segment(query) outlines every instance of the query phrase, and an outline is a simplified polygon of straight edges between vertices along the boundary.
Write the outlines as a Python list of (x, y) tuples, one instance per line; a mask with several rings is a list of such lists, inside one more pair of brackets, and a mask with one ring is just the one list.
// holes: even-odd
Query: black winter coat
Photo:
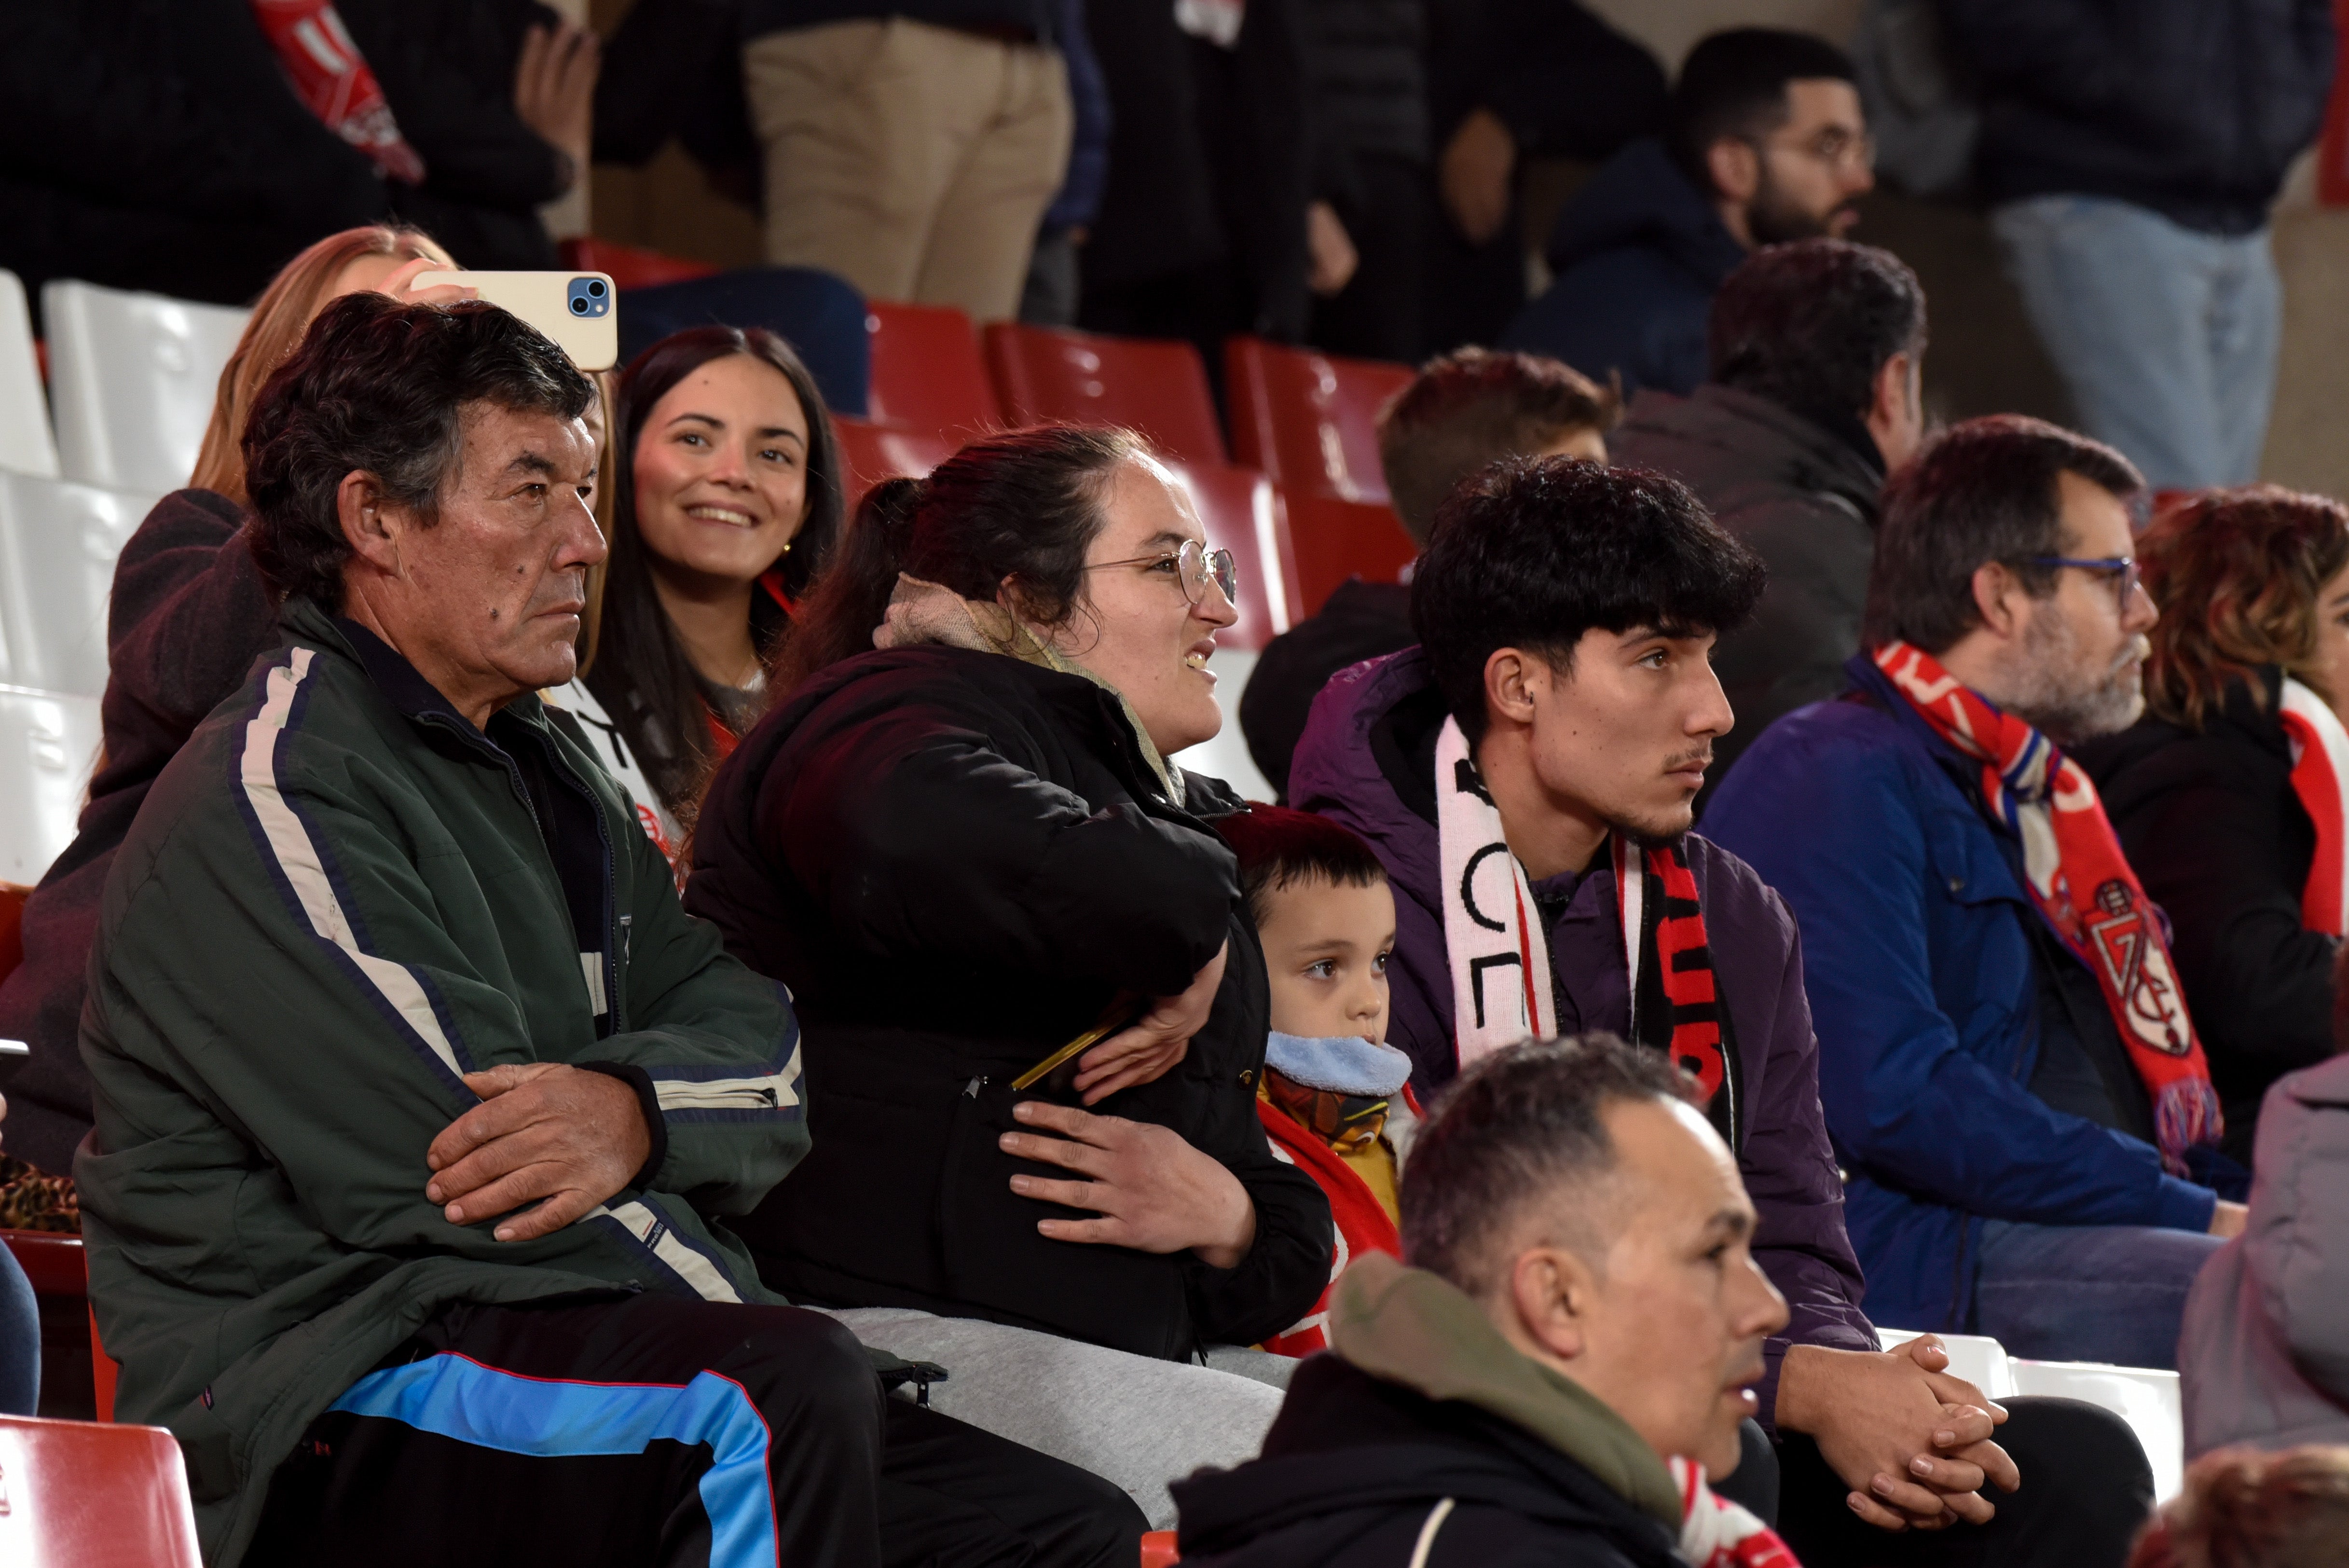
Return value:
[(476, 268), (553, 267), (556, 253), (534, 209), (561, 192), (561, 156), (521, 122), (512, 107), (513, 69), (524, 28), (554, 15), (532, 0), (338, 0), (337, 10), (378, 78), (399, 128), (427, 164), (427, 183), (415, 189), (383, 180), (367, 156), (343, 142), (293, 95), (276, 55), (243, 0), (66, 0), (0, 6), (0, 265), (18, 273), (35, 296), (47, 279), (63, 276), (228, 304), (248, 303), (304, 245), (342, 228), (398, 216), (428, 229), (461, 265)]
[(1285, 801), (1294, 752), (1304, 732), (1313, 701), (1334, 674), (1352, 665), (1408, 649), (1418, 640), (1411, 624), (1409, 587), (1352, 579), (1335, 588), (1319, 613), (1273, 639), (1262, 651), (1242, 693), (1239, 718), (1253, 762)]
[[(1201, 1568), (1679, 1568), (1686, 1567), (1663, 1523), (1606, 1487), (1585, 1468), (1523, 1429), (1465, 1402), (1433, 1400), (1325, 1353), (1300, 1365), (1258, 1459), (1232, 1472), (1207, 1471), (1172, 1487), (1181, 1511), (1182, 1562)], [(1432, 1511), (1448, 1498), (1453, 1503), (1423, 1564), (1413, 1552)]]
[[(736, 957), (790, 985), (802, 1030), (814, 1150), (761, 1208), (736, 1226), (773, 1288), (820, 1305), (901, 1305), (1030, 1327), (1158, 1357), (1181, 1358), (1208, 1342), (1255, 1343), (1308, 1313), (1328, 1278), (1333, 1234), (1327, 1201), (1310, 1178), (1273, 1157), (1254, 1107), (1268, 1029), (1268, 996), (1260, 949), (1239, 895), (1234, 856), (1205, 818), (1163, 802), (1117, 702), (1090, 681), (992, 654), (924, 646), (855, 657), (817, 675), (759, 724), (716, 774), (699, 819), (686, 908), (719, 925)], [(1118, 995), (1175, 993), (1228, 941), (1230, 960), (1209, 1021), (1175, 1070), (1101, 1102), (1094, 1111), (1167, 1126), (1232, 1169), (1255, 1199), (1258, 1226), (1252, 1251), (1229, 1272), (1194, 1258), (1046, 1240), (1038, 1219), (1090, 1216), (1012, 1194), (1011, 1174), (1065, 1175), (1000, 1152), (998, 1135), (1014, 1128), (1010, 1080), (1096, 1023)], [(1228, 812), (1239, 803), (1209, 780), (1190, 779), (1194, 810)]]
[(2179, 978), (2227, 1118), (2224, 1151), (2248, 1168), (2261, 1097), (2275, 1079), (2333, 1055), (2333, 969), (2339, 943), (2302, 925), (2301, 900), (2315, 852), (2315, 829), (2291, 784), (2292, 753), (2276, 712), (2282, 672), (2271, 667), (2258, 672), (2265, 705), (2254, 705), (2248, 688), (2238, 682), (2199, 734), (2150, 715), (2122, 734), (2075, 748), (2075, 756), (2094, 778), (2126, 855), (2151, 897), (2169, 917)]
[(2288, 167), (2317, 135), (2330, 92), (2336, 50), (2333, 0), (1943, 0), (1940, 7), (1954, 43), (1980, 78), (1984, 101), (1978, 170), (1988, 194), (2002, 202), (2050, 192), (2116, 197), (2152, 209), (2191, 229), (2224, 234), (2246, 234), (2262, 226)]

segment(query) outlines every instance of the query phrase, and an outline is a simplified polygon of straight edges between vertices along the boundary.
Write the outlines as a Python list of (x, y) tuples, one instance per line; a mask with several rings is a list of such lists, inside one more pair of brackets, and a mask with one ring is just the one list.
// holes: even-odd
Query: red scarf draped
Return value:
[(2324, 700), (2302, 683), (2287, 676), (2282, 683), (2280, 719), (2289, 739), (2294, 761), (2290, 782), (2315, 827), (2316, 847), (2303, 891), (2303, 927), (2339, 938), (2349, 935), (2349, 846), (2344, 846), (2344, 789), (2349, 789), (2349, 734)]
[(1982, 763), (1982, 797), (1992, 819), (2021, 841), (2031, 891), (2047, 922), (2097, 978), (2123, 1043), (2153, 1105), (2157, 1140), (2167, 1167), (2182, 1175), (2187, 1149), (2220, 1140), (2221, 1115), (2158, 917), (2123, 854), (2088, 776), (2029, 723), (2003, 711), (1965, 686), (1923, 650), (1896, 640), (1874, 652), (1878, 668), (1942, 739), (1958, 751)]
[(386, 176), (410, 185), (420, 185), (426, 178), (425, 163), (401, 134), (375, 76), (329, 0), (251, 0), (253, 13), (277, 54), (299, 99), (333, 132), (373, 160)]

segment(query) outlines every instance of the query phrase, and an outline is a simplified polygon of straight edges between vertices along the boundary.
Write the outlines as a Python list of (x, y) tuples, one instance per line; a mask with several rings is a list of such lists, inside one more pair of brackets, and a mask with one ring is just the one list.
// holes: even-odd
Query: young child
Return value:
[[(1285, 808), (1259, 805), (1217, 823), (1237, 855), (1243, 887), (1262, 940), (1269, 982), (1271, 1030), (1257, 1107), (1276, 1150), (1312, 1175), (1329, 1198), (1337, 1231), (1331, 1278), (1363, 1251), (1399, 1254), (1396, 1179), (1417, 1115), (1407, 1084), (1412, 1064), (1405, 1053), (1383, 1044), (1388, 1016), (1387, 960), (1395, 940), (1395, 908), (1384, 870), (1368, 846), (1348, 829), (1325, 818)], [(1310, 1314), (1264, 1347), (1299, 1357), (1325, 1348), (1326, 1292)]]

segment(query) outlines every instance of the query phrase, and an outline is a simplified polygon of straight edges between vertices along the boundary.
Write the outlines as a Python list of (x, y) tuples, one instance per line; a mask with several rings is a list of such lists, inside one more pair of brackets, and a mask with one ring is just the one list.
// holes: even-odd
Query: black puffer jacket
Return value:
[[(814, 1151), (759, 1210), (738, 1225), (770, 1284), (796, 1298), (829, 1305), (900, 1305), (1027, 1326), (1155, 1356), (1180, 1359), (1204, 1342), (1255, 1343), (1304, 1316), (1327, 1281), (1333, 1236), (1327, 1201), (1310, 1179), (1273, 1157), (1254, 1108), (1269, 1011), (1261, 950), (1240, 899), (1233, 855), (1203, 817), (1238, 806), (1218, 784), (1193, 777), (1190, 813), (1162, 802), (1115, 700), (1090, 681), (991, 654), (926, 646), (854, 657), (812, 679), (754, 730), (715, 777), (699, 819), (687, 909), (718, 923), (737, 957), (791, 985), (804, 1036)], [(1013, 1195), (1011, 1174), (1065, 1174), (1000, 1152), (997, 1137), (1013, 1128), (1011, 1079), (1094, 1023), (1120, 992), (1158, 996), (1180, 991), (1226, 941), (1230, 961), (1209, 1021), (1174, 1071), (1092, 1108), (1169, 1127), (1234, 1171), (1255, 1199), (1257, 1239), (1237, 1267), (1218, 1271), (1191, 1257), (1048, 1241), (1038, 1219), (1081, 1214)]]
[(2110, 196), (2150, 208), (2189, 228), (2224, 234), (2246, 234), (2262, 225), (2289, 164), (2316, 137), (2329, 96), (2336, 51), (2333, 0), (1941, 0), (1953, 43), (1979, 74), (1985, 102), (1979, 152), (1980, 177), (1994, 201), (2062, 192)]
[(2149, 715), (2125, 733), (2075, 748), (2075, 755), (2095, 780), (2125, 852), (2148, 893), (2169, 917), (2179, 978), (2226, 1114), (2225, 1152), (2249, 1167), (2261, 1099), (2276, 1078), (2332, 1056), (2333, 970), (2339, 943), (2302, 925), (2302, 897), (2315, 853), (2315, 829), (2291, 784), (2292, 752), (2276, 711), (2282, 672), (2271, 667), (2259, 671), (2262, 702), (2238, 682), (2199, 733)]

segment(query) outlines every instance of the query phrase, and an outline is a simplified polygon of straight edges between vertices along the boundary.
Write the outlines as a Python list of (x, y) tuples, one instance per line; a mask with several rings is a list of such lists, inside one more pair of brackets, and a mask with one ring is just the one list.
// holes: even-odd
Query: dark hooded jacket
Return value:
[(1599, 381), (1619, 373), (1626, 394), (1651, 386), (1685, 395), (1708, 374), (1707, 332), (1713, 296), (1746, 254), (1705, 196), (1675, 164), (1661, 142), (1645, 138), (1623, 148), (1568, 202), (1551, 234), (1546, 253), (1556, 281), (1509, 326), (1502, 347), (1555, 357)]
[[(1310, 1177), (1274, 1157), (1254, 1107), (1268, 1027), (1268, 985), (1230, 850), (1206, 820), (1239, 805), (1214, 781), (1189, 776), (1185, 809), (1164, 800), (1116, 697), (1084, 679), (993, 653), (926, 645), (854, 656), (807, 680), (745, 738), (711, 783), (697, 829), (687, 909), (715, 922), (738, 958), (790, 985), (802, 1023), (815, 1150), (795, 1177), (739, 1226), (769, 1283), (796, 1299), (833, 1306), (892, 1305), (1012, 1324), (1154, 1356), (1184, 1359), (1203, 1342), (1256, 1343), (1305, 1316), (1327, 1282), (1333, 1240), (1329, 1203)], [(1176, 994), (1228, 942), (1228, 967), (1208, 1023), (1166, 1076), (1110, 1096), (1092, 1111), (1166, 1126), (1234, 1171), (1257, 1205), (1257, 1238), (1237, 1266), (1041, 1237), (1038, 1219), (1095, 1217), (1013, 1194), (1009, 1176), (1066, 1174), (1000, 1151), (1016, 1098), (1054, 1097), (1044, 1085), (1015, 1096), (1009, 1081), (1102, 1019), (1118, 997)]]
[(1722, 525), (1761, 556), (1769, 571), (1765, 593), (1750, 622), (1720, 639), (1713, 660), (1735, 714), (1735, 729), (1715, 740), (1707, 795), (1749, 742), (1779, 716), (1842, 690), (1845, 663), (1857, 649), (1884, 470), (1864, 426), (1847, 415), (1848, 430), (1835, 430), (1775, 402), (1737, 389), (1708, 382), (1685, 398), (1653, 389), (1640, 393), (1621, 427), (1609, 439), (1611, 460), (1622, 466), (1656, 470), (1687, 483)]
[(2334, 5), (2326, 0), (1941, 0), (1940, 10), (1953, 44), (1979, 78), (1984, 105), (1977, 162), (1982, 184), (1995, 202), (2055, 193), (2106, 196), (2147, 207), (2192, 230), (2241, 235), (2261, 228), (2288, 168), (2319, 134), (2336, 65)]
[(1208, 1471), (1175, 1485), (1183, 1562), (1206, 1568), (1675, 1568), (1679, 1498), (1665, 1465), (1619, 1417), (1582, 1388), (1517, 1353), (1464, 1293), (1436, 1276), (1376, 1255), (1355, 1264), (1336, 1287), (1330, 1317), (1333, 1349), (1301, 1365), (1258, 1459), (1228, 1472)]
[[(1764, 1416), (1774, 1410), (1777, 1367), (1789, 1344), (1874, 1351), (1874, 1330), (1858, 1307), (1865, 1285), (1844, 1225), (1842, 1186), (1830, 1149), (1818, 1093), (1817, 1049), (1804, 989), (1799, 934), (1786, 905), (1736, 857), (1693, 835), (1683, 845), (1697, 884), (1717, 983), (1730, 1012), (1744, 1087), (1740, 1171), (1760, 1214), (1754, 1253), (1793, 1310), (1789, 1327), (1766, 1348), (1768, 1375), (1759, 1390)], [(1319, 698), (1289, 775), (1293, 803), (1350, 826), (1370, 843), (1391, 876), (1397, 909), (1397, 943), (1390, 967), (1390, 1041), (1414, 1057), (1413, 1084), (1423, 1097), (1455, 1075), (1453, 997), (1442, 913), (1433, 752), (1446, 710), (1416, 649), (1339, 673)], [(1567, 875), (1534, 883), (1547, 929), (1560, 1033), (1601, 1030), (1630, 1035), (1629, 982), (1612, 877)]]
[(2255, 672), (2261, 700), (2237, 681), (2199, 732), (2150, 715), (2122, 734), (2078, 746), (2072, 753), (2093, 777), (2129, 863), (2171, 922), (2172, 952), (2226, 1116), (2225, 1152), (2248, 1167), (2262, 1097), (2276, 1078), (2333, 1056), (2333, 968), (2340, 943), (2302, 924), (2302, 897), (2316, 851), (2315, 827), (2292, 785), (2292, 753), (2278, 714), (2282, 671), (2271, 666)]
[(109, 870), (152, 784), (209, 712), (236, 692), (254, 661), (278, 646), (276, 614), (240, 532), (243, 514), (234, 502), (212, 491), (177, 491), (156, 504), (119, 556), (109, 602), (109, 675), (101, 704), (104, 752), (72, 843), (46, 873), (23, 911), (24, 961), (0, 983), (0, 1036), (26, 1041), (31, 1055), (8, 1086), (7, 1151), (46, 1171), (64, 1175), (92, 1120), (88, 1076), (78, 1044), (89, 957)]

